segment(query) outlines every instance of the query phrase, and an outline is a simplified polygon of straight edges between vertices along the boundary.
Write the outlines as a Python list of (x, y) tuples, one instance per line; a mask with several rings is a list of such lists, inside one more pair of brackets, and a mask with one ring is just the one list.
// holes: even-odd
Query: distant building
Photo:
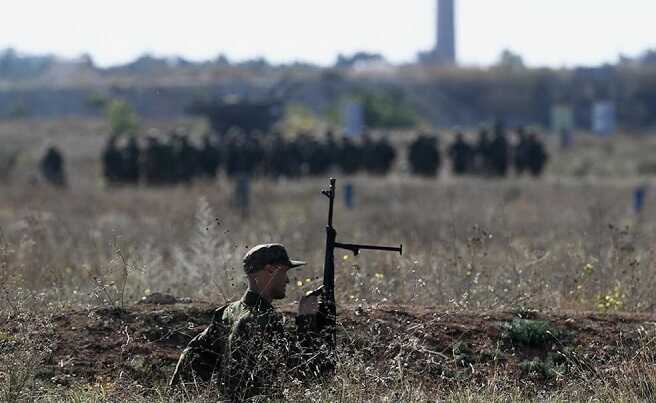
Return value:
[(453, 65), (457, 64), (456, 49), (455, 0), (437, 0), (436, 37), (436, 43), (435, 48), (427, 52), (423, 52), (419, 54), (419, 61), (425, 64), (436, 65)]

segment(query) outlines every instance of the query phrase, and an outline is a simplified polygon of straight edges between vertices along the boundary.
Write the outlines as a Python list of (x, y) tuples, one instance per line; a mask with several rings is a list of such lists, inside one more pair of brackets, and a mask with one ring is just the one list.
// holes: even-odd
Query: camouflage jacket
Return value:
[(216, 384), (224, 395), (237, 401), (256, 396), (276, 394), (284, 382), (291, 378), (304, 378), (317, 376), (332, 369), (332, 354), (329, 336), (322, 333), (320, 322), (316, 316), (297, 316), (295, 328), (287, 326), (284, 317), (268, 302), (252, 291), (247, 291), (240, 300), (217, 310), (211, 324), (205, 330), (191, 341), (180, 357), (171, 384), (182, 382), (202, 383), (211, 381)]

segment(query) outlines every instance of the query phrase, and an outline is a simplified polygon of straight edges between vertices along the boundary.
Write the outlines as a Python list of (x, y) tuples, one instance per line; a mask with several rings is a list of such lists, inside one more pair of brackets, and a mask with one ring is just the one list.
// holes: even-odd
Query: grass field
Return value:
[[(342, 241), (404, 245), (404, 256), (364, 251), (358, 258), (341, 252), (337, 257), (337, 303), (343, 307), (344, 328), (356, 332), (341, 336), (343, 344), (364, 345), (377, 340), (358, 316), (359, 309), (389, 324), (398, 321), (382, 314), (390, 305), (409, 314), (418, 325), (432, 324), (421, 338), (401, 322), (395, 331), (399, 351), (419, 351), (418, 356), (398, 354), (362, 356), (357, 348), (343, 357), (336, 378), (320, 385), (296, 385), (287, 392), (289, 400), (356, 401), (514, 401), (536, 400), (627, 401), (656, 399), (656, 377), (653, 368), (653, 307), (656, 302), (654, 207), (649, 193), (645, 209), (638, 215), (631, 210), (632, 190), (636, 185), (650, 182), (652, 150), (656, 150), (656, 140), (646, 137), (594, 138), (582, 135), (573, 149), (560, 153), (549, 138), (552, 160), (543, 179), (513, 178), (502, 180), (451, 177), (446, 171), (439, 179), (421, 179), (405, 175), (402, 163), (388, 178), (338, 177), (338, 191), (346, 181), (356, 185), (356, 207), (349, 211), (338, 199), (335, 226)], [(232, 183), (226, 179), (171, 188), (104, 188), (99, 175), (98, 157), (106, 128), (101, 121), (58, 121), (0, 123), (0, 136), (9, 150), (22, 149), (15, 169), (0, 188), (0, 363), (0, 399), (60, 401), (181, 400), (166, 395), (161, 386), (168, 367), (160, 367), (160, 378), (146, 381), (119, 369), (134, 357), (118, 348), (121, 365), (87, 376), (62, 381), (42, 368), (66, 368), (66, 360), (47, 340), (60, 340), (63, 329), (54, 318), (109, 307), (122, 312), (146, 295), (160, 291), (210, 306), (238, 298), (245, 286), (240, 271), (242, 254), (256, 243), (283, 241), (293, 255), (308, 261), (310, 266), (293, 276), (288, 303), (321, 282), (327, 201), (319, 192), (328, 178), (309, 178), (293, 182), (254, 181), (250, 214), (246, 219), (231, 204)], [(36, 161), (47, 139), (64, 148), (71, 187), (62, 192), (34, 181)], [(512, 322), (529, 318), (574, 331), (579, 335), (532, 345), (507, 335), (514, 323), (531, 327), (533, 322)], [(440, 340), (439, 364), (450, 369), (437, 375), (402, 371), (397, 357), (420, 361), (431, 355), (416, 347), (430, 339)], [(124, 340), (120, 326), (106, 326), (102, 337)], [(448, 326), (427, 319), (422, 310), (451, 318)], [(155, 122), (152, 126), (186, 125), (193, 130), (199, 122)], [(563, 368), (548, 360), (549, 352), (567, 357)], [(90, 332), (76, 327), (68, 344)], [(184, 396), (184, 400), (211, 399), (202, 393)], [(452, 327), (460, 337), (443, 338)], [(483, 344), (474, 336), (480, 333), (490, 336)], [(492, 358), (497, 350), (506, 357), (500, 361)], [(394, 140), (400, 145), (408, 141), (399, 134)], [(475, 357), (458, 367), (466, 354)]]

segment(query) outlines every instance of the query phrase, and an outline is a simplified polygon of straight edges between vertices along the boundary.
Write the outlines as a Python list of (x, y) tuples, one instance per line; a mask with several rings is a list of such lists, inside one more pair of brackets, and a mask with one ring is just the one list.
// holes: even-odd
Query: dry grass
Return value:
[[(355, 183), (357, 208), (348, 211), (338, 202), (335, 225), (342, 240), (387, 244), (404, 243), (404, 256), (364, 252), (357, 258), (340, 252), (337, 264), (337, 303), (365, 304), (382, 301), (447, 306), (453, 310), (500, 309), (557, 309), (651, 312), (656, 298), (654, 243), (656, 210), (649, 204), (638, 217), (630, 210), (632, 186), (641, 182), (655, 142), (649, 138), (602, 141), (587, 138), (577, 150), (555, 155), (546, 178), (535, 182), (527, 179), (494, 180), (442, 178), (438, 180), (413, 179), (399, 172), (384, 180), (365, 177), (339, 178), (338, 184)], [(98, 180), (96, 156), (103, 141), (90, 131), (105, 130), (98, 122), (51, 125), (31, 122), (0, 125), (0, 132), (25, 152), (19, 167), (32, 167), (46, 133), (58, 129), (51, 139), (69, 146), (68, 173), (77, 177), (70, 190), (61, 192), (32, 182), (19, 170), (3, 188), (0, 202), (0, 311), (5, 315), (31, 315), (72, 306), (109, 305), (121, 307), (156, 291), (218, 303), (236, 298), (244, 288), (239, 269), (242, 253), (256, 243), (284, 241), (291, 253), (311, 263), (291, 281), (291, 300), (320, 283), (326, 204), (318, 191), (324, 179), (306, 179), (296, 182), (254, 182), (251, 216), (244, 220), (231, 205), (231, 183), (223, 177), (215, 183), (162, 189), (104, 189)], [(548, 401), (630, 401), (654, 399), (653, 342), (647, 339), (642, 355), (618, 364), (616, 374), (573, 384), (563, 391), (525, 394), (518, 380), (492, 379), (485, 385), (463, 385), (461, 390), (438, 391), (441, 400), (458, 402), (543, 400)], [(139, 386), (115, 379), (68, 389), (44, 388), (26, 357), (38, 357), (44, 346), (3, 354), (0, 360), (0, 400), (85, 401), (177, 401), (160, 390), (141, 390)], [(301, 401), (435, 401), (437, 392), (402, 377), (382, 378), (358, 360), (345, 361), (330, 384), (289, 389), (287, 399)], [(0, 352), (13, 341), (0, 330)], [(47, 324), (34, 320), (39, 332), (47, 332)], [(186, 396), (189, 400), (204, 401), (202, 396)]]
[[(635, 311), (651, 310), (653, 298), (653, 210), (650, 206), (638, 217), (631, 212), (631, 186), (624, 184), (565, 184), (554, 181), (487, 181), (471, 179), (439, 182), (397, 177), (384, 180), (359, 177), (350, 180), (356, 185), (358, 208), (348, 211), (339, 202), (335, 224), (342, 240), (391, 244), (404, 243), (405, 256), (372, 252), (356, 257), (341, 252), (338, 257), (338, 297), (341, 302), (384, 301), (430, 305), (455, 304), (464, 308), (486, 308), (522, 305), (539, 308), (601, 309)], [(253, 210), (245, 222), (232, 207), (228, 181), (168, 189), (80, 189), (68, 192), (15, 186), (5, 188), (0, 206), (4, 251), (4, 276), (14, 275), (17, 285), (30, 290), (52, 294), (68, 300), (72, 295), (80, 302), (124, 303), (138, 298), (150, 290), (217, 302), (233, 299), (242, 287), (239, 274), (240, 260), (245, 250), (256, 243), (283, 241), (292, 253), (312, 263), (294, 279), (304, 291), (320, 281), (326, 205), (318, 190), (323, 180), (307, 180), (291, 183), (254, 182)]]

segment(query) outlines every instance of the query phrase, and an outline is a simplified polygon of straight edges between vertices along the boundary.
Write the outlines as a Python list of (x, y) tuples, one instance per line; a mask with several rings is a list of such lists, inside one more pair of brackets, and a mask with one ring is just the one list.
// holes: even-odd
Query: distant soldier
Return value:
[(239, 133), (231, 132), (226, 135), (224, 147), (225, 151), (225, 168), (226, 174), (230, 177), (232, 177), (238, 173), (240, 169), (240, 158), (239, 154), (242, 148), (243, 139), (241, 137)]
[(140, 175), (139, 165), (140, 155), (139, 145), (136, 136), (132, 135), (129, 138), (125, 148), (122, 153), (123, 179), (126, 183), (133, 184), (138, 184)]
[(161, 184), (167, 185), (176, 183), (178, 179), (177, 176), (178, 172), (176, 156), (175, 141), (175, 135), (170, 135), (162, 141), (158, 141), (158, 156), (159, 160), (158, 165), (159, 175), (161, 179)]
[(389, 172), (396, 157), (396, 152), (385, 137), (379, 140), (373, 140), (367, 136), (363, 137), (362, 152), (363, 156), (362, 159), (364, 168), (369, 174), (378, 175), (385, 175)]
[(490, 154), (493, 172), (494, 175), (503, 177), (507, 175), (509, 160), (509, 151), (508, 142), (505, 134), (505, 130), (501, 122), (495, 123), (494, 137), (490, 145)]
[(547, 153), (543, 143), (534, 132), (528, 136), (527, 145), (527, 164), (530, 172), (535, 178), (541, 175), (548, 159)]
[(198, 154), (198, 163), (199, 173), (202, 177), (209, 178), (215, 178), (221, 162), (221, 158), (220, 151), (216, 143), (210, 135), (205, 135), (203, 138), (201, 147)]
[(143, 163), (142, 165), (145, 182), (149, 185), (161, 185), (165, 183), (164, 173), (162, 167), (167, 162), (165, 153), (164, 146), (157, 137), (149, 136), (147, 140), (146, 148), (143, 157)]
[(490, 175), (492, 167), (492, 159), (490, 149), (490, 142), (487, 129), (482, 129), (479, 133), (478, 141), (475, 148), (474, 167), (475, 171), (479, 174), (486, 175)]
[(264, 156), (264, 149), (259, 135), (248, 135), (246, 139), (244, 152), (243, 165), (243, 172), (251, 176), (260, 173)]
[(322, 143), (313, 138), (310, 138), (306, 145), (306, 151), (308, 170), (308, 174), (315, 176), (325, 175), (329, 171), (331, 164), (331, 155), (327, 152), (325, 144)]
[(519, 127), (517, 130), (517, 142), (514, 147), (513, 154), (513, 161), (515, 170), (518, 175), (522, 175), (528, 168), (529, 154), (529, 143), (525, 131), (523, 127)]
[(301, 176), (303, 172), (303, 146), (297, 137), (296, 139), (285, 141), (283, 155), (279, 157), (284, 159), (282, 163), (283, 169), (283, 176), (290, 178), (297, 178)]
[(393, 146), (389, 142), (387, 137), (383, 137), (374, 143), (374, 151), (377, 156), (377, 163), (374, 165), (372, 173), (378, 175), (387, 175), (391, 169), (393, 165), (396, 158), (396, 151)]
[(326, 134), (325, 138), (324, 147), (324, 151), (329, 160), (329, 170), (334, 169), (338, 164), (339, 150), (339, 146), (336, 140), (335, 141), (335, 136), (332, 130), (329, 130)]
[(56, 147), (52, 146), (48, 148), (48, 149), (40, 162), (40, 170), (42, 175), (47, 182), (58, 187), (66, 187), (66, 179), (64, 169), (64, 160), (60, 151)]
[(464, 139), (464, 135), (461, 133), (457, 133), (455, 141), (449, 148), (448, 154), (452, 162), (452, 170), (455, 175), (462, 175), (470, 172), (472, 168), (474, 153), (474, 149)]
[(266, 175), (275, 179), (277, 179), (282, 176), (287, 176), (287, 169), (288, 165), (287, 156), (287, 146), (286, 142), (280, 133), (274, 132), (268, 139), (267, 137), (264, 147), (264, 155), (263, 168)]
[(259, 401), (264, 398), (280, 398), (288, 380), (312, 378), (332, 371), (331, 334), (322, 332), (325, 323), (321, 316), (320, 302), (317, 296), (306, 296), (300, 299), (295, 326), (290, 326), (272, 305), (273, 301), (285, 298), (289, 271), (306, 263), (289, 259), (285, 246), (278, 244), (263, 244), (248, 250), (243, 260), (249, 288), (241, 299), (217, 310), (210, 325), (190, 342), (181, 355), (170, 383), (173, 388), (186, 383), (193, 387), (199, 384), (214, 383), (224, 398), (234, 401)]
[(339, 167), (344, 174), (351, 175), (356, 174), (360, 169), (362, 165), (362, 152), (360, 147), (347, 137), (343, 137), (339, 152)]
[(115, 135), (110, 136), (102, 154), (103, 174), (108, 184), (112, 185), (122, 183), (123, 171), (122, 173), (123, 164), (122, 155), (117, 143), (119, 139), (119, 137)]
[(310, 167), (312, 163), (310, 160), (313, 146), (313, 140), (309, 134), (303, 132), (297, 134), (293, 142), (298, 150), (298, 156), (300, 164), (301, 170), (300, 169), (301, 175), (305, 175), (309, 173)]
[(371, 138), (369, 132), (364, 132), (361, 136), (361, 142), (359, 146), (361, 153), (361, 159), (362, 169), (368, 173), (374, 173), (378, 164), (378, 156), (376, 152), (374, 143)]
[(409, 147), (408, 154), (408, 159), (410, 164), (411, 172), (414, 174), (425, 176), (437, 176), (441, 163), (440, 153), (439, 151), (437, 137), (433, 136), (420, 135)]
[(175, 176), (175, 182), (187, 184), (191, 183), (197, 171), (197, 164), (198, 160), (197, 151), (193, 145), (189, 141), (188, 135), (179, 135), (174, 137), (173, 138), (173, 156), (175, 167), (174, 178)]
[(242, 175), (253, 176), (261, 165), (264, 157), (264, 151), (262, 145), (255, 136), (237, 133), (233, 133), (229, 138), (226, 147), (227, 156), (226, 157), (226, 172), (229, 176)]

